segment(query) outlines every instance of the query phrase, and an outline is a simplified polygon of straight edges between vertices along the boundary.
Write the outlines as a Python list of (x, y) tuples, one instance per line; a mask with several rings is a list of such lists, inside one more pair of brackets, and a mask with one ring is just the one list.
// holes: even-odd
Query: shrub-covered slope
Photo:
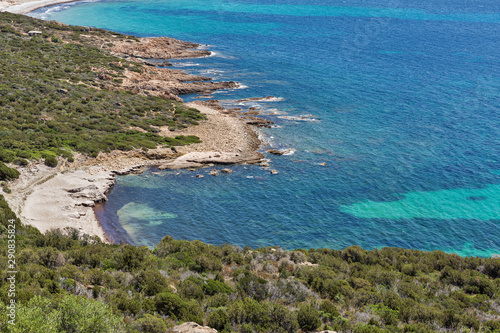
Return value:
[[(391, 248), (369, 251), (354, 246), (341, 250), (318, 249), (287, 251), (277, 248), (249, 249), (229, 245), (215, 246), (196, 241), (175, 240), (167, 235), (153, 251), (143, 247), (104, 244), (96, 238), (80, 235), (77, 230), (53, 231), (43, 235), (32, 227), (20, 225), (16, 218), (17, 323), (15, 327), (9, 327), (2, 314), (2, 331), (27, 332), (164, 332), (175, 323), (193, 321), (227, 332), (302, 332), (325, 328), (345, 332), (500, 332), (500, 259), (464, 258), (438, 251), (429, 252)], [(3, 314), (9, 301), (6, 250), (0, 252), (0, 300)], [(0, 248), (7, 249), (8, 233), (8, 219), (16, 219), (1, 197), (0, 206)]]
[[(101, 151), (155, 148), (159, 146), (182, 145), (200, 141), (195, 137), (183, 137), (167, 138), (157, 135), (160, 126), (167, 126), (173, 130), (195, 124), (206, 117), (196, 110), (187, 108), (181, 103), (154, 96), (143, 96), (119, 89), (124, 70), (141, 71), (142, 65), (115, 57), (92, 45), (105, 40), (113, 34), (98, 29), (86, 32), (88, 38), (83, 38), (78, 34), (85, 31), (83, 27), (68, 26), (7, 13), (0, 13), (0, 161), (9, 162), (59, 155), (71, 159), (72, 152), (82, 152), (94, 157)], [(44, 31), (42, 36), (29, 37), (26, 32), (34, 28)], [(114, 34), (115, 38), (133, 41), (133, 37)]]

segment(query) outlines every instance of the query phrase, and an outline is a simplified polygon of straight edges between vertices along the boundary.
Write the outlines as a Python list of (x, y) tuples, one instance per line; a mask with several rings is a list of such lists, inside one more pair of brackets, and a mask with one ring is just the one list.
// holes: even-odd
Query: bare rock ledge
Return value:
[(235, 164), (253, 164), (260, 163), (264, 157), (260, 152), (247, 152), (243, 153), (229, 152), (207, 152), (191, 152), (181, 156), (174, 160), (169, 161), (158, 166), (160, 170), (168, 169), (197, 168), (209, 164), (222, 164), (226, 165)]

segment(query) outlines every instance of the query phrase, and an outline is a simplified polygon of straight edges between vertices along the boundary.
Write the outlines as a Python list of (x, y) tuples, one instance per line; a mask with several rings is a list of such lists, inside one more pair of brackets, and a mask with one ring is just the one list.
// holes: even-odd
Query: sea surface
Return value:
[[(173, 0), (109, 1), (105, 0), (58, 5), (36, 11), (32, 16), (73, 24), (98, 27), (138, 36), (169, 36), (208, 45), (214, 56), (208, 58), (173, 61), (174, 68), (181, 68), (191, 73), (208, 75), (217, 80), (232, 80), (242, 83), (242, 89), (216, 92), (213, 97), (229, 107), (261, 107), (266, 118), (275, 122), (277, 127), (261, 131), (269, 147), (279, 149), (294, 148), (295, 153), (283, 156), (267, 156), (279, 175), (257, 166), (234, 166), (231, 173), (208, 177), (209, 168), (193, 172), (148, 170), (144, 174), (119, 177), (108, 201), (96, 211), (106, 230), (115, 240), (153, 247), (167, 234), (179, 239), (197, 239), (214, 244), (228, 243), (256, 247), (279, 245), (287, 249), (324, 247), (338, 249), (353, 245), (371, 249), (385, 246), (445, 251), (465, 256), (489, 256), (500, 253), (500, 2), (495, 0), (323, 0)], [(270, 95), (278, 98), (242, 103), (237, 99)], [(199, 96), (183, 96), (188, 102)], [(204, 178), (194, 178), (196, 173), (206, 174)]]

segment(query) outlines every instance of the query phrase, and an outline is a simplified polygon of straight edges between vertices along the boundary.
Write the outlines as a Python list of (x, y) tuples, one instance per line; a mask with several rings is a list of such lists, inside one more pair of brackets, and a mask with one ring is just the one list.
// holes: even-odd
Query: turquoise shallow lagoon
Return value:
[[(96, 212), (113, 239), (152, 247), (166, 234), (182, 239), (199, 239), (209, 243), (259, 246), (280, 245), (289, 249), (316, 247), (341, 248), (355, 244), (368, 249), (385, 246), (447, 251), (465, 255), (489, 256), (500, 252), (500, 49), (500, 3), (464, 0), (443, 1), (353, 0), (348, 3), (338, 0), (315, 1), (295, 0), (217, 0), (211, 1), (150, 0), (146, 1), (102, 1), (65, 4), (35, 11), (33, 16), (75, 24), (99, 27), (140, 36), (169, 36), (205, 44), (215, 55), (209, 58), (172, 61), (174, 66), (192, 73), (212, 76), (216, 80), (240, 81), (247, 89), (217, 92), (214, 96), (228, 106), (235, 106), (237, 98), (277, 96), (280, 100), (247, 102), (243, 107), (260, 107), (279, 127), (262, 131), (272, 148), (296, 148), (295, 155), (272, 157), (272, 167), (281, 172), (276, 176), (256, 166), (235, 166), (232, 174), (200, 178), (190, 171), (176, 172), (149, 170), (143, 174), (120, 177), (107, 202)], [(305, 114), (308, 121), (296, 120)], [(183, 96), (187, 101), (196, 96)]]

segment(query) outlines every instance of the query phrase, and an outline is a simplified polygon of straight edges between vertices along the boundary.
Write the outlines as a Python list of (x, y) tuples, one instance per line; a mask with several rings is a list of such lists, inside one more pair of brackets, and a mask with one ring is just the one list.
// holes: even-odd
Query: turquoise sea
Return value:
[[(178, 239), (196, 239), (215, 244), (228, 243), (255, 247), (279, 245), (288, 249), (325, 247), (338, 249), (357, 244), (367, 249), (389, 246), (453, 252), (462, 255), (490, 256), (500, 252), (500, 2), (491, 0), (321, 0), (136, 0), (112, 1), (104, 0), (60, 5), (35, 11), (32, 16), (74, 24), (104, 28), (139, 36), (169, 36), (208, 45), (214, 55), (203, 59), (173, 60), (174, 67), (220, 80), (238, 81), (247, 88), (213, 94), (226, 106), (262, 107), (266, 116), (279, 126), (261, 131), (271, 148), (296, 148), (293, 155), (269, 156), (278, 176), (256, 166), (234, 166), (232, 174), (196, 178), (192, 171), (167, 171), (149, 170), (143, 174), (120, 177), (107, 202), (96, 211), (106, 230), (116, 240), (154, 247), (166, 233)], [(234, 102), (241, 98), (269, 96), (280, 97), (271, 101)], [(182, 96), (188, 101), (197, 96)]]

